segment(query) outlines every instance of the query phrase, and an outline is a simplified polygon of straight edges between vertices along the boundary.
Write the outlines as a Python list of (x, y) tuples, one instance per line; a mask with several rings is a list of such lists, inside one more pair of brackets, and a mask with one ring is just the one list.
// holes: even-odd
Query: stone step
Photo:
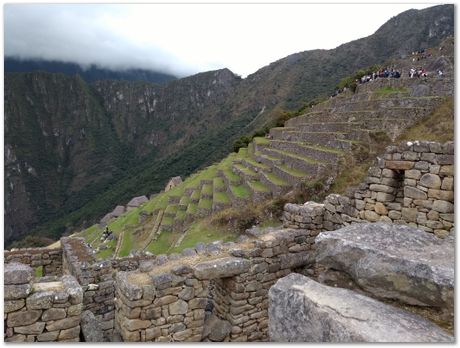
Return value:
[(261, 153), (262, 152), (255, 152), (253, 157), (255, 161), (256, 161), (263, 164), (264, 165), (269, 167), (273, 167), (273, 165), (282, 164), (283, 164), (283, 160), (276, 157), (275, 157)]
[(363, 122), (314, 122), (291, 124), (289, 123), (290, 119), (286, 124), (285, 127), (293, 127), (292, 130), (302, 131), (309, 132), (346, 132), (363, 126)]
[(251, 192), (248, 187), (244, 184), (239, 184), (241, 185), (229, 185), (228, 188), (227, 192), (232, 202), (232, 205), (240, 205), (251, 200)]
[(190, 202), (193, 203), (198, 203), (199, 199), (200, 199), (200, 195), (201, 189), (194, 189), (190, 197)]
[(215, 212), (219, 211), (228, 207), (231, 206), (231, 200), (227, 192), (225, 190), (224, 192), (220, 191), (214, 191), (212, 203), (212, 211)]
[(200, 194), (200, 199), (203, 198), (205, 198), (212, 199), (213, 193), (213, 187), (212, 182), (211, 180), (211, 184), (204, 184), (202, 187)]
[(254, 171), (257, 172), (263, 171), (270, 172), (271, 170), (271, 166), (269, 166), (263, 163), (259, 162), (252, 157), (253, 158), (249, 158), (249, 157), (242, 161), (242, 164)]
[(271, 191), (275, 195), (279, 195), (288, 192), (292, 185), (284, 179), (273, 173), (269, 173), (261, 172), (260, 178), (260, 182), (264, 184), (268, 187), (269, 187)]
[(243, 163), (234, 163), (232, 166), (233, 172), (241, 176), (244, 180), (244, 181), (255, 180), (258, 178), (258, 173), (242, 164)]
[(179, 209), (180, 210), (185, 211), (187, 208), (191, 200), (190, 197), (191, 196), (185, 195), (183, 196), (182, 196), (180, 200), (178, 205)]
[(409, 226), (383, 223), (351, 225), (336, 231), (326, 232), (321, 233), (316, 239), (317, 263), (327, 269), (332, 268), (336, 271), (343, 272), (348, 275), (364, 290), (379, 298), (392, 299), (413, 305), (437, 307), (448, 311), (453, 317), (454, 307), (454, 243), (453, 238), (440, 239), (433, 234)]
[(270, 198), (272, 193), (269, 187), (260, 181), (258, 180), (251, 180), (253, 181), (248, 181), (247, 184), (248, 188), (250, 189), (252, 194), (251, 194), (253, 202), (257, 203), (267, 199)]
[(218, 176), (213, 179), (213, 188), (214, 192), (226, 192), (226, 185), (224, 179), (220, 176)]
[(219, 177), (220, 175), (223, 179), (227, 187), (231, 185), (238, 185), (242, 184), (242, 180), (240, 176), (232, 171), (231, 168), (225, 168), (227, 169), (219, 170)]
[(359, 141), (346, 139), (344, 133), (337, 133), (315, 132), (317, 133), (309, 132), (300, 132), (287, 129), (272, 129), (270, 132), (275, 140), (282, 140), (296, 142), (307, 142), (314, 145), (319, 145), (337, 149), (345, 151), (350, 151), (353, 143), (359, 143)]
[(359, 294), (351, 290), (326, 286), (298, 273), (293, 273), (279, 280), (270, 288), (268, 310), (270, 340), (274, 342), (309, 342), (320, 343), (324, 342), (347, 343), (354, 342), (358, 343), (367, 342), (430, 342), (434, 343), (449, 342), (454, 342), (454, 338), (439, 327), (425, 319), (417, 315)]
[(202, 217), (209, 215), (209, 214), (212, 210), (212, 205), (213, 201), (212, 200), (212, 195), (211, 198), (204, 197), (202, 196), (199, 201), (197, 205), (197, 216)]
[(179, 208), (179, 205), (177, 204), (169, 204), (166, 208), (164, 212), (164, 217), (170, 217), (174, 218)]
[(272, 140), (270, 143), (270, 148), (279, 150), (286, 151), (297, 154), (303, 155), (322, 162), (337, 162), (339, 157), (344, 155), (344, 152), (333, 148), (329, 148), (324, 146), (313, 145), (309, 145), (305, 142), (294, 142), (279, 140)]
[(324, 164), (324, 163), (307, 156), (305, 156), (291, 152), (271, 148), (263, 149), (262, 153), (278, 158), (283, 160), (283, 164), (291, 168), (293, 168), (309, 173), (316, 173), (318, 166)]

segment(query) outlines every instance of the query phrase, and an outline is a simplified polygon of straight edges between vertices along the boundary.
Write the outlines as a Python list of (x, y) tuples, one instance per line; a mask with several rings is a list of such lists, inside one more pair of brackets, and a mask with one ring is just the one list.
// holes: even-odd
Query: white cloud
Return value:
[(111, 68), (143, 68), (160, 70), (182, 76), (198, 72), (226, 67), (238, 74), (245, 76), (276, 60), (296, 52), (319, 48), (329, 49), (349, 41), (370, 35), (393, 16), (410, 8), (424, 8), (432, 5), (422, 4), (138, 4), (8, 4), (4, 6), (5, 40), (5, 54), (19, 56), (23, 58), (42, 58), (76, 62), (82, 65), (96, 64)]

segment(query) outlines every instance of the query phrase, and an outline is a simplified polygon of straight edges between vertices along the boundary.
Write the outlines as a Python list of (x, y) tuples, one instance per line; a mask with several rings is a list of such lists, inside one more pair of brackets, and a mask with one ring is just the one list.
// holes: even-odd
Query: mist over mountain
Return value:
[(77, 64), (65, 62), (28, 59), (24, 60), (13, 57), (5, 57), (4, 62), (4, 68), (5, 72), (30, 72), (39, 71), (53, 73), (60, 73), (72, 76), (78, 74), (87, 82), (93, 82), (99, 80), (116, 80), (139, 81), (144, 81), (156, 83), (163, 83), (177, 79), (176, 77), (170, 74), (154, 71), (142, 69), (112, 70), (94, 65), (84, 68)]
[(117, 81), (112, 77), (86, 81), (73, 73), (69, 76), (47, 72), (5, 72), (5, 241), (7, 245), (29, 234), (56, 238), (76, 227), (94, 222), (119, 203), (126, 203), (133, 195), (157, 193), (171, 176), (185, 176), (223, 157), (230, 151), (234, 140), (263, 126), (269, 126), (281, 111), (296, 110), (318, 96), (330, 93), (340, 80), (358, 69), (383, 62), (392, 57), (399, 57), (412, 51), (436, 45), (444, 38), (454, 34), (454, 5), (441, 5), (422, 10), (407, 11), (389, 20), (375, 34), (340, 46), (331, 50), (316, 50), (297, 53), (277, 61), (242, 79), (227, 69), (207, 72), (160, 84), (141, 81)]

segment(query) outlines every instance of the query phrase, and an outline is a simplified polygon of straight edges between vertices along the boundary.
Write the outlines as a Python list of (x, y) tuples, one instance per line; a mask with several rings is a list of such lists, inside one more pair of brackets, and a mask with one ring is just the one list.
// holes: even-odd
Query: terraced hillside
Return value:
[[(405, 73), (401, 79), (384, 78), (359, 85), (355, 93), (348, 91), (315, 106), (302, 115), (288, 120), (284, 127), (273, 128), (266, 137), (255, 137), (248, 147), (231, 154), (223, 160), (191, 176), (175, 188), (159, 194), (141, 206), (110, 222), (109, 227), (116, 235), (116, 240), (106, 241), (101, 240), (102, 227), (96, 225), (78, 234), (95, 248), (99, 258), (128, 256), (133, 250), (157, 254), (178, 252), (199, 242), (207, 242), (218, 239), (226, 241), (237, 237), (201, 230), (195, 226), (197, 221), (229, 207), (242, 206), (249, 203), (257, 203), (286, 193), (303, 183), (325, 177), (332, 182), (339, 171), (339, 165), (351, 157), (359, 160), (361, 155), (374, 156), (378, 149), (396, 139), (403, 131), (428, 115), (453, 94), (453, 56), (442, 55), (443, 78), (436, 77), (438, 56), (427, 62), (427, 67), (433, 66), (426, 79), (410, 78)], [(401, 65), (407, 64), (408, 57)]]

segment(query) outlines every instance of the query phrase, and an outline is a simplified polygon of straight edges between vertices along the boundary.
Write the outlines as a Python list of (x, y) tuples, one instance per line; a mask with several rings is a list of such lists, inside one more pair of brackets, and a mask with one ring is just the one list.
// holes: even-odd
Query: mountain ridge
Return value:
[[(208, 78), (202, 85), (198, 81), (214, 72), (203, 73), (168, 83), (160, 87), (141, 82), (111, 81), (101, 81), (90, 84), (81, 84), (82, 90), (89, 91), (98, 102), (98, 115), (110, 121), (114, 130), (108, 141), (113, 142), (114, 156), (117, 149), (125, 149), (118, 162), (129, 169), (125, 174), (101, 184), (99, 188), (87, 189), (92, 193), (77, 199), (79, 204), (69, 203), (69, 196), (63, 196), (67, 205), (74, 208), (72, 219), (54, 215), (53, 219), (34, 225), (32, 232), (48, 233), (54, 238), (82, 222), (90, 223), (107, 212), (114, 204), (128, 199), (137, 194), (151, 193), (160, 190), (169, 176), (188, 175), (227, 154), (234, 139), (262, 127), (272, 125), (277, 116), (285, 110), (295, 110), (320, 95), (331, 92), (340, 79), (365, 66), (380, 62), (402, 52), (404, 47), (406, 53), (419, 48), (429, 42), (439, 42), (444, 36), (453, 33), (453, 5), (443, 5), (398, 15), (417, 17), (410, 22), (411, 30), (398, 27), (395, 32), (404, 31), (405, 35), (393, 36), (390, 29), (395, 26), (385, 24), (373, 35), (341, 45), (332, 50), (318, 50), (296, 53), (273, 63), (242, 79), (227, 69), (219, 70), (227, 82), (215, 94), (211, 93), (216, 102), (209, 102), (208, 90), (213, 80)], [(28, 177), (27, 158), (16, 155), (17, 143), (5, 132), (5, 147), (17, 160), (5, 165), (5, 174), (11, 174), (13, 166), (22, 165), (22, 174), (18, 174), (14, 186), (21, 188), (25, 198), (28, 192), (33, 192), (38, 188), (25, 187), (23, 175)], [(22, 89), (6, 92), (10, 86), (6, 83), (13, 75), (5, 74), (5, 130), (9, 129), (11, 118), (6, 115), (15, 111), (7, 108), (15, 97), (17, 104), (27, 104), (31, 86), (24, 85)], [(27, 213), (22, 210), (20, 204), (11, 208), (11, 201), (4, 223), (20, 213), (24, 216), (33, 215), (33, 209)], [(171, 120), (171, 114), (175, 119), (155, 131), (157, 145), (149, 144), (152, 128), (160, 120)], [(150, 111), (156, 97), (166, 90), (160, 110)], [(15, 229), (5, 224), (6, 241), (10, 241)], [(53, 98), (37, 101), (46, 110)], [(10, 187), (11, 175), (5, 175), (5, 187)], [(65, 149), (66, 137), (59, 137), (60, 146)], [(379, 43), (384, 46), (388, 42), (392, 43), (390, 48), (373, 47)], [(37, 89), (43, 88), (43, 83), (37, 82)], [(131, 155), (138, 163), (137, 167), (133, 165)], [(5, 194), (5, 203), (13, 196)], [(19, 135), (25, 130), (18, 124)], [(145, 95), (147, 89), (157, 94)], [(135, 91), (140, 86), (147, 86), (141, 91)], [(122, 100), (117, 97), (117, 91), (123, 95)], [(56, 226), (49, 225), (50, 221), (56, 221)], [(41, 183), (36, 179), (35, 185), (40, 187)], [(34, 205), (43, 204), (35, 199)], [(31, 229), (29, 224), (22, 233)], [(120, 140), (121, 135), (126, 135), (126, 139)], [(189, 133), (180, 130), (187, 129)]]

